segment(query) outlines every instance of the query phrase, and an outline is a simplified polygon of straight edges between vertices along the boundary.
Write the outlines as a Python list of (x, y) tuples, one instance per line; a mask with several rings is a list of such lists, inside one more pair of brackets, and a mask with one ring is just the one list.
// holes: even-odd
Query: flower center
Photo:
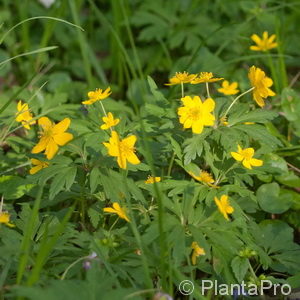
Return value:
[(252, 153), (249, 153), (249, 151), (243, 150), (242, 151), (241, 155), (247, 160), (248, 160), (252, 159), (252, 155), (253, 157)]
[(53, 136), (53, 133), (52, 128), (49, 128), (49, 129), (42, 131), (39, 132), (39, 137), (49, 138)]
[(120, 142), (120, 150), (121, 154), (125, 155), (126, 156), (130, 155), (131, 153), (136, 151), (134, 147), (131, 147), (126, 144), (122, 142)]
[(214, 75), (210, 72), (201, 72), (200, 74), (200, 78), (203, 79), (208, 80), (212, 78), (213, 76)]
[(189, 118), (190, 118), (195, 121), (200, 119), (202, 117), (202, 113), (200, 109), (197, 107), (192, 107), (194, 108), (190, 108), (189, 113)]

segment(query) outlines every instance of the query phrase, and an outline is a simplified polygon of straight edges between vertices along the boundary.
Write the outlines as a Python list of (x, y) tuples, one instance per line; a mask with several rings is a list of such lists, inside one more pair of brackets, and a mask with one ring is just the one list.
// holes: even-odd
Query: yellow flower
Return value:
[(213, 73), (211, 72), (200, 72), (198, 76), (193, 80), (191, 82), (192, 84), (196, 84), (210, 82), (214, 82), (219, 81), (225, 79), (223, 78), (213, 78)]
[(234, 159), (238, 161), (242, 161), (243, 166), (249, 169), (252, 169), (252, 166), (262, 166), (264, 161), (252, 158), (254, 155), (254, 149), (252, 148), (248, 148), (242, 149), (239, 144), (238, 147), (238, 152), (231, 152), (231, 154)]
[(9, 227), (15, 227), (15, 225), (9, 222), (10, 220), (10, 214), (7, 212), (0, 212), (0, 225), (1, 223), (4, 224)]
[(148, 176), (148, 179), (144, 182), (147, 184), (153, 184), (155, 182), (160, 182), (161, 181), (161, 177), (158, 177)]
[(251, 83), (252, 87), (254, 87), (253, 94), (253, 98), (260, 107), (262, 107), (265, 105), (264, 98), (266, 98), (269, 96), (275, 96), (276, 94), (270, 89), (269, 89), (273, 84), (273, 83), (272, 79), (266, 76), (264, 70), (263, 72), (260, 68), (256, 68), (255, 66), (252, 66), (249, 71), (248, 76)]
[(248, 125), (252, 125), (256, 123), (252, 122), (244, 122), (243, 124)]
[(103, 143), (106, 148), (108, 149), (108, 153), (110, 156), (117, 157), (117, 161), (120, 168), (125, 169), (127, 165), (127, 161), (132, 164), (138, 164), (141, 162), (138, 158), (135, 153), (135, 149), (134, 145), (137, 139), (136, 135), (132, 135), (122, 140), (120, 140), (120, 139), (117, 132), (112, 130), (112, 134), (109, 140), (109, 143)]
[(52, 159), (58, 151), (58, 146), (62, 146), (64, 145), (73, 139), (73, 135), (69, 133), (65, 132), (68, 128), (70, 124), (71, 120), (68, 118), (66, 118), (57, 124), (52, 123), (47, 117), (43, 117), (38, 120), (38, 124), (42, 127), (42, 131), (40, 136), (40, 140), (36, 146), (32, 149), (31, 153), (39, 153), (45, 150), (45, 154), (48, 160)]
[(31, 159), (31, 161), (32, 165), (36, 165), (30, 169), (29, 172), (32, 175), (40, 171), (40, 170), (49, 166), (49, 163), (47, 162), (41, 161), (37, 159)]
[(234, 95), (238, 93), (240, 91), (236, 88), (238, 88), (238, 83), (236, 82), (232, 82), (230, 85), (229, 82), (226, 80), (225, 79), (222, 83), (222, 87), (218, 89), (219, 92), (224, 94), (225, 95)]
[(120, 207), (119, 203), (115, 202), (112, 204), (113, 208), (110, 207), (106, 208), (103, 209), (104, 212), (112, 213), (116, 214), (121, 218), (127, 221), (127, 222), (131, 222), (130, 221), (126, 214), (125, 209)]
[(203, 130), (204, 126), (213, 126), (215, 118), (211, 112), (214, 110), (215, 104), (214, 100), (210, 98), (206, 99), (203, 103), (198, 95), (192, 98), (190, 96), (186, 96), (183, 98), (181, 98), (184, 106), (183, 106), (178, 109), (179, 121), (185, 128), (192, 128), (193, 133), (200, 134)]
[(211, 185), (215, 182), (211, 174), (205, 171), (201, 171), (199, 175), (200, 176), (195, 175), (194, 173), (190, 172), (189, 173), (195, 180), (206, 183), (206, 184)]
[(17, 108), (18, 112), (16, 114), (16, 120), (17, 122), (21, 122), (23, 127), (27, 129), (30, 129), (30, 125), (36, 124), (36, 122), (35, 120), (31, 120), (33, 119), (33, 115), (30, 113), (28, 104), (26, 103), (22, 103), (21, 99), (17, 104)]
[(107, 116), (103, 117), (102, 119), (105, 124), (104, 124), (99, 127), (103, 130), (105, 130), (117, 125), (120, 121), (120, 119), (114, 119), (113, 114), (110, 112), (108, 112)]
[(262, 40), (259, 36), (255, 34), (254, 33), (251, 37), (251, 39), (257, 44), (255, 45), (250, 46), (250, 49), (254, 51), (264, 51), (264, 52), (277, 47), (279, 45), (275, 42), (274, 42), (276, 35), (274, 34), (269, 37), (268, 36), (268, 32), (266, 31), (264, 31), (262, 36)]
[(189, 83), (198, 75), (194, 74), (189, 74), (188, 72), (184, 71), (183, 73), (181, 72), (176, 72), (174, 76), (169, 79), (169, 83), (164, 84), (166, 85), (174, 85), (186, 83)]
[(191, 258), (193, 266), (194, 265), (196, 264), (196, 260), (198, 256), (203, 255), (205, 255), (205, 250), (199, 246), (197, 242), (194, 241), (191, 246), (192, 250), (193, 248), (192, 254), (192, 258)]
[(94, 91), (92, 91), (88, 92), (88, 97), (89, 99), (82, 102), (82, 104), (89, 105), (90, 105), (97, 101), (102, 100), (106, 98), (112, 93), (110, 87), (107, 88), (107, 89), (103, 91), (102, 89), (97, 89)]
[(222, 213), (225, 218), (225, 219), (229, 220), (228, 214), (232, 214), (234, 211), (234, 209), (230, 204), (228, 200), (228, 196), (226, 195), (222, 195), (220, 199), (220, 200), (216, 197), (214, 197), (215, 202), (218, 207), (219, 211)]

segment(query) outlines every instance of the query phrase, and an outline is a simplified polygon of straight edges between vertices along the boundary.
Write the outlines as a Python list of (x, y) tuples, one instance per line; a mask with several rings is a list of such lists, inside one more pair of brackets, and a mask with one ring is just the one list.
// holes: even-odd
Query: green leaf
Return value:
[(98, 168), (96, 167), (94, 167), (90, 173), (90, 185), (91, 193), (94, 193), (96, 189), (100, 182), (99, 181), (100, 172)]
[(159, 92), (156, 84), (153, 79), (149, 76), (147, 76), (147, 80), (150, 88), (150, 90), (154, 97), (157, 101), (163, 101), (165, 102), (166, 100), (164, 96), (161, 92)]
[(28, 192), (35, 186), (34, 184), (30, 184), (24, 179), (18, 176), (1, 176), (0, 179), (0, 193), (2, 193), (5, 199), (18, 199)]
[(173, 150), (179, 159), (182, 160), (182, 156), (183, 156), (181, 148), (179, 144), (175, 139), (170, 136), (169, 137), (169, 138), (171, 142), (173, 149)]
[(270, 213), (279, 214), (284, 212), (290, 208), (293, 203), (292, 198), (293, 197), (289, 194), (284, 193), (280, 193), (280, 188), (278, 184), (276, 183), (272, 183), (268, 184), (265, 184), (259, 187), (257, 191), (257, 199), (260, 206), (263, 210)]
[(231, 266), (237, 280), (240, 282), (243, 280), (248, 270), (249, 265), (248, 260), (247, 258), (236, 256), (231, 262)]
[(64, 186), (68, 191), (74, 182), (77, 172), (77, 168), (75, 167), (65, 167), (61, 172), (57, 173), (51, 184), (49, 192), (49, 199), (52, 200), (60, 191), (64, 189)]
[(207, 130), (200, 134), (195, 135), (191, 138), (187, 139), (184, 143), (184, 165), (185, 165), (189, 164), (192, 160), (196, 159), (197, 156), (200, 157), (202, 153), (203, 147), (203, 142), (206, 137), (211, 131), (212, 130)]
[(254, 125), (240, 125), (234, 126), (235, 129), (239, 129), (242, 133), (247, 135), (254, 139), (254, 140), (258, 140), (261, 144), (266, 144), (270, 147), (274, 149), (278, 148), (282, 143), (277, 138), (270, 134), (264, 126), (256, 124), (252, 124)]
[(100, 215), (99, 211), (96, 210), (92, 208), (89, 208), (88, 213), (88, 215), (93, 226), (95, 229), (98, 225), (100, 220)]
[(270, 120), (274, 119), (278, 114), (276, 112), (272, 111), (264, 110), (260, 109), (256, 109), (252, 111), (238, 116), (236, 115), (232, 115), (228, 118), (228, 122), (230, 126), (237, 123), (250, 122), (265, 123)]
[(74, 183), (77, 172), (77, 167), (75, 166), (70, 168), (69, 169), (67, 173), (66, 172), (65, 182), (65, 186), (67, 190), (69, 190), (73, 184)]
[(280, 176), (276, 176), (276, 180), (280, 182), (280, 183), (290, 187), (294, 187), (296, 188), (300, 186), (300, 177), (296, 175), (292, 172), (288, 173), (290, 174), (285, 174)]

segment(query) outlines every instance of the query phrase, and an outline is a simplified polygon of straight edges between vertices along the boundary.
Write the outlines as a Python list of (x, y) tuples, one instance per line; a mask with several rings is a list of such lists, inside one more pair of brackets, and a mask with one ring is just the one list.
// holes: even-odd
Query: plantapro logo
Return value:
[[(202, 280), (199, 286), (200, 291), (203, 296), (212, 290), (212, 294), (216, 296), (218, 295), (225, 296), (247, 295), (248, 296), (261, 296), (271, 291), (273, 296), (280, 296), (278, 295), (289, 296), (290, 294), (289, 300), (300, 300), (300, 298), (292, 298), (291, 292), (292, 290), (290, 284), (275, 284), (268, 280), (261, 280), (259, 285), (245, 283), (243, 280), (241, 284), (219, 284), (217, 280)], [(184, 295), (191, 295), (194, 291), (194, 283), (189, 280), (183, 280), (178, 287), (179, 292)]]

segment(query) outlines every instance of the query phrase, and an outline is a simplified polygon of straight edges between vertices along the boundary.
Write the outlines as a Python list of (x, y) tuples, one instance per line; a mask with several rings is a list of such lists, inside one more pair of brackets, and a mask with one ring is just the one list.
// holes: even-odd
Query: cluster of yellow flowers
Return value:
[[(186, 72), (176, 72), (174, 76), (169, 79), (168, 86), (177, 85), (181, 85), (182, 93), (181, 101), (182, 105), (178, 109), (179, 122), (182, 124), (184, 129), (191, 128), (193, 133), (197, 134), (201, 134), (205, 126), (212, 126), (216, 125), (216, 121), (214, 113), (215, 105), (215, 101), (210, 97), (208, 84), (223, 80), (222, 85), (217, 91), (226, 95), (235, 95), (239, 93), (238, 82), (231, 83), (223, 78), (215, 78), (212, 72), (201, 72), (197, 74), (190, 74)], [(29, 130), (31, 126), (37, 123), (41, 129), (38, 144), (30, 151), (34, 154), (44, 152), (48, 160), (51, 160), (59, 150), (59, 146), (64, 146), (73, 139), (73, 135), (67, 131), (71, 123), (70, 119), (66, 118), (56, 124), (51, 121), (48, 117), (40, 117), (37, 122), (30, 111), (28, 104), (19, 101), (17, 105), (16, 121), (21, 123), (24, 128)], [(102, 119), (104, 123), (99, 128), (103, 130), (110, 130), (111, 134), (108, 142), (102, 143), (108, 149), (108, 155), (117, 158), (118, 166), (122, 169), (127, 169), (127, 162), (136, 165), (141, 162), (136, 154), (135, 145), (137, 138), (134, 134), (122, 139), (114, 128), (120, 123), (120, 119), (115, 118), (111, 112), (106, 113), (105, 109), (101, 101), (110, 96), (112, 92), (109, 86), (106, 90), (98, 89), (88, 92), (88, 99), (81, 103), (85, 105), (91, 105), (96, 102), (100, 101), (104, 114)], [(273, 84), (272, 79), (266, 76), (265, 72), (258, 67), (252, 66), (249, 71), (248, 76), (252, 87), (247, 91), (240, 95), (234, 100), (220, 120), (221, 125), (228, 125), (226, 118), (231, 106), (235, 103), (238, 98), (247, 93), (252, 91), (254, 101), (262, 108), (265, 104), (264, 100), (269, 96), (274, 96), (275, 94), (270, 88)], [(242, 162), (243, 166), (250, 170), (253, 166), (257, 167), (262, 165), (264, 161), (253, 158), (255, 152), (253, 148), (248, 148), (242, 149), (239, 144), (237, 152), (231, 152), (231, 156), (237, 161)], [(267, 51), (277, 47), (274, 34), (269, 37), (267, 32), (264, 32), (262, 39), (255, 34), (250, 37), (257, 44), (249, 48), (254, 51)], [(199, 84), (206, 83), (207, 94), (208, 98), (203, 100), (198, 96), (184, 96), (183, 84)], [(214, 199), (219, 210), (227, 221), (229, 219), (228, 214), (232, 214), (235, 210), (230, 204), (227, 195), (221, 195), (220, 201), (216, 196)], [(194, 179), (203, 183), (211, 187), (218, 187), (211, 174), (205, 171), (200, 171), (199, 175), (189, 172)], [(130, 223), (130, 220), (126, 213), (126, 208), (120, 206), (118, 202), (113, 202), (111, 207), (104, 208), (104, 212), (117, 214), (121, 218)], [(33, 174), (49, 166), (49, 162), (31, 159), (32, 167), (29, 172)], [(191, 247), (193, 251), (192, 254), (192, 264), (196, 264), (196, 258), (200, 255), (205, 255), (204, 249), (199, 246), (197, 242), (193, 242)], [(4, 212), (0, 212), (0, 222), (13, 227), (9, 222), (10, 215)], [(160, 177), (149, 176), (145, 183), (152, 184), (162, 181)]]

